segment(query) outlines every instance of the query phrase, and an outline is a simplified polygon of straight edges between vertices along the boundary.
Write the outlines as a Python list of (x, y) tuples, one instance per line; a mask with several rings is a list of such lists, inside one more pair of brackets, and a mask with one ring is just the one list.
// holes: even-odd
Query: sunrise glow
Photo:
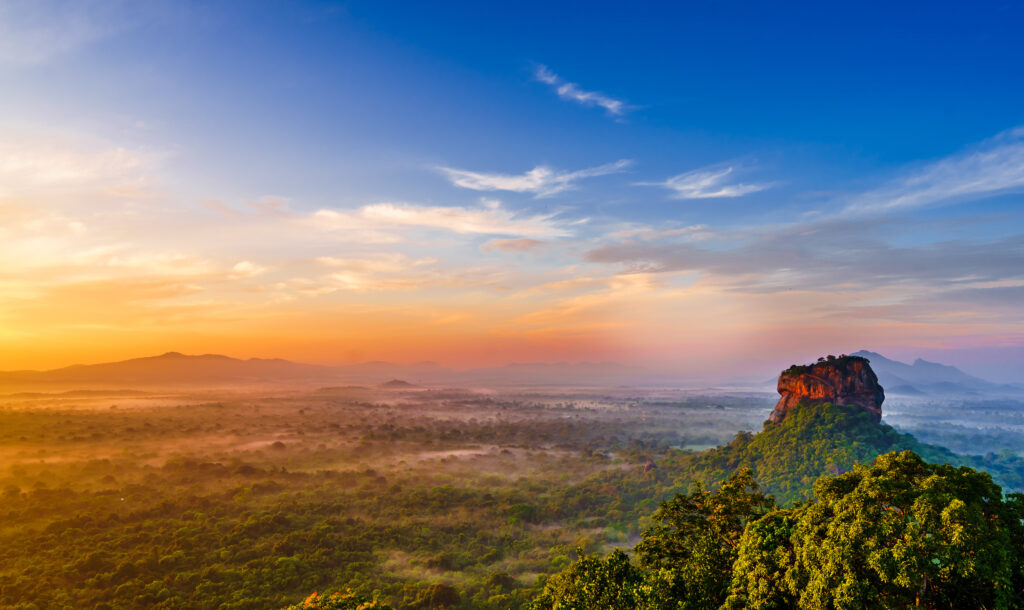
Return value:
[[(315, 363), (430, 360), (453, 367), (551, 361), (616, 361), (698, 374), (724, 373), (737, 362), (761, 361), (766, 369), (820, 353), (869, 347), (960, 362), (1003, 362), (1003, 377), (1022, 365), (1024, 339), (1019, 298), (1024, 285), (1020, 206), (1024, 177), (1024, 119), (1011, 94), (995, 100), (987, 89), (1020, 92), (1019, 79), (987, 79), (989, 57), (935, 59), (977, 90), (967, 105), (930, 104), (898, 41), (871, 52), (895, 61), (848, 63), (837, 46), (820, 49), (834, 74), (814, 84), (799, 80), (800, 65), (780, 62), (742, 93), (708, 87), (716, 70), (732, 70), (740, 83), (762, 70), (709, 50), (701, 71), (676, 71), (707, 39), (680, 42), (654, 65), (628, 43), (584, 57), (586, 27), (557, 47), (519, 39), (528, 16), (449, 19), (420, 7), (388, 14), (378, 6), (240, 7), (29, 2), (12, 4), (0, 21), (0, 327), (0, 369), (45, 368), (178, 351), (283, 358)], [(880, 83), (868, 108), (845, 98), (871, 70)], [(496, 42), (480, 53), (471, 52), (471, 30), (491, 29)], [(880, 104), (888, 106), (876, 125), (865, 125)], [(783, 43), (758, 53), (788, 53)]]

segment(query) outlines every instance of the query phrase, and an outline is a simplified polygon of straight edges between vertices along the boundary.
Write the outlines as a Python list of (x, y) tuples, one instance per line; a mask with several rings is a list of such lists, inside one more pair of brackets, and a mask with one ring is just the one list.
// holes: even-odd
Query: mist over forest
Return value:
[[(783, 506), (813, 500), (811, 485), (819, 476), (845, 472), (889, 446), (915, 450), (937, 463), (954, 462), (990, 471), (1007, 492), (1024, 489), (1024, 403), (1011, 397), (940, 400), (898, 396), (885, 402), (884, 435), (843, 412), (771, 430), (765, 422), (779, 395), (768, 392), (650, 387), (425, 386), (398, 379), (355, 385), (302, 386), (293, 376), (264, 377), (260, 386), (239, 386), (238, 368), (227, 372), (205, 367), (207, 378), (160, 389), (145, 367), (165, 364), (164, 357), (104, 368), (113, 378), (96, 377), (96, 385), (143, 379), (139, 387), (7, 391), (0, 402), (0, 485), (3, 489), (0, 604), (11, 607), (184, 608), (265, 608), (300, 603), (312, 594), (344, 593), (331, 604), (370, 600), (397, 608), (526, 608), (550, 597), (555, 578), (619, 549), (631, 552), (653, 525), (660, 504), (698, 489), (714, 489), (744, 465), (753, 465), (762, 489)], [(795, 441), (812, 449), (797, 459), (784, 448)], [(249, 363), (266, 376), (264, 364)]]

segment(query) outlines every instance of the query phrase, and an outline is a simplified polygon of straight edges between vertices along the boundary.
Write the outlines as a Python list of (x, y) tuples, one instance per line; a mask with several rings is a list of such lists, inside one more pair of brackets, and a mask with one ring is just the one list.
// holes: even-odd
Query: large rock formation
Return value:
[(837, 358), (833, 356), (819, 359), (817, 363), (802, 366), (794, 365), (781, 374), (778, 381), (778, 391), (781, 397), (768, 419), (774, 422), (781, 421), (790, 410), (802, 404), (813, 404), (830, 403), (838, 405), (857, 405), (872, 415), (875, 422), (881, 421), (881, 407), (884, 400), (884, 392), (866, 358), (846, 355)]

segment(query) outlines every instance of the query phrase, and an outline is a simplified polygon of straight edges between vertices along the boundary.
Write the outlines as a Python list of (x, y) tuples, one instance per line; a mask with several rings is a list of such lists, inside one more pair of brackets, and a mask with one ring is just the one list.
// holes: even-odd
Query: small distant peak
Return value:
[(393, 379), (383, 384), (379, 387), (386, 388), (396, 389), (401, 388), (411, 388), (416, 387), (415, 385), (400, 379)]
[(850, 355), (853, 356), (862, 357), (868, 359), (879, 359), (886, 360), (881, 354), (867, 350), (860, 350)]
[(179, 358), (184, 357), (184, 354), (175, 351), (171, 351), (163, 354), (158, 358)]
[(201, 358), (208, 359), (234, 360), (235, 359), (225, 355), (219, 354), (208, 353), (202, 355)]
[(952, 366), (925, 360), (921, 358), (917, 358), (913, 363), (913, 366), (919, 368), (928, 368), (940, 370), (946, 370), (955, 369)]

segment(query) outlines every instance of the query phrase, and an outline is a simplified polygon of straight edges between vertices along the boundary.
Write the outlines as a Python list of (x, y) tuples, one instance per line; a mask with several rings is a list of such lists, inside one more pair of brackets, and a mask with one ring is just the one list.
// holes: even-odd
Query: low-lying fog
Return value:
[[(42, 607), (262, 607), (292, 603), (313, 591), (353, 587), (376, 589), (400, 606), (441, 582), (472, 596), (472, 607), (523, 607), (546, 576), (566, 566), (577, 549), (592, 553), (634, 543), (658, 502), (690, 484), (661, 463), (672, 455), (725, 443), (740, 430), (758, 431), (778, 397), (773, 393), (629, 389), (532, 388), (502, 389), (328, 387), (304, 390), (136, 391), (28, 393), (0, 396), (0, 578), (0, 606), (26, 602)], [(1015, 401), (946, 402), (889, 399), (884, 420), (927, 441), (965, 452), (1015, 450), (1024, 447), (1024, 408)]]

